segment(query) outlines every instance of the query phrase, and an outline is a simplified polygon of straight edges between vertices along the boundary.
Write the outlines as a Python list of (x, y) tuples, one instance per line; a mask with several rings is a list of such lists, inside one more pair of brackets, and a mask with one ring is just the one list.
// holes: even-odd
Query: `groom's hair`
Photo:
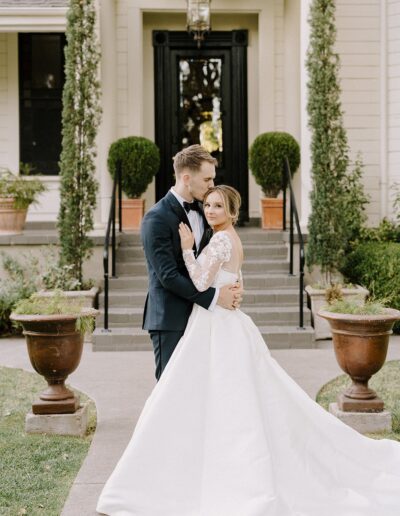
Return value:
[(218, 161), (208, 152), (200, 145), (195, 144), (185, 148), (176, 154), (173, 158), (173, 164), (176, 176), (182, 173), (184, 169), (188, 169), (192, 172), (198, 172), (203, 162), (208, 162), (216, 166)]

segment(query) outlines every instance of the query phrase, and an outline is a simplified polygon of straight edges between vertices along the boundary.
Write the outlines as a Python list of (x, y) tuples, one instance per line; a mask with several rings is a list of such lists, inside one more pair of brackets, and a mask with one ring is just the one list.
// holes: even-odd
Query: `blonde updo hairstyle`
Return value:
[(209, 195), (214, 192), (218, 192), (222, 199), (227, 216), (231, 219), (233, 226), (238, 220), (240, 207), (241, 205), (241, 197), (238, 191), (232, 187), (225, 185), (219, 185), (210, 188), (206, 193), (204, 198), (203, 203), (205, 203)]

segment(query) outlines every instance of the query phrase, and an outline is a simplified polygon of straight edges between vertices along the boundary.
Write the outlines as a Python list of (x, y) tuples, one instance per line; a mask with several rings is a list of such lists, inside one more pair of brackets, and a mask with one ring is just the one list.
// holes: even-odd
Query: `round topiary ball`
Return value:
[(146, 190), (149, 184), (159, 169), (160, 161), (160, 153), (156, 144), (144, 137), (134, 136), (117, 139), (110, 147), (108, 155), (108, 169), (113, 178), (115, 175), (118, 161), (121, 161), (121, 175), (122, 189), (128, 198), (139, 198)]
[(261, 187), (266, 197), (277, 197), (282, 188), (283, 180), (283, 166), (285, 157), (289, 158), (288, 159), (292, 176), (296, 171), (300, 163), (300, 149), (299, 145), (293, 136), (285, 132), (267, 132), (259, 135), (254, 141), (250, 148), (249, 155), (249, 166), (256, 181)]

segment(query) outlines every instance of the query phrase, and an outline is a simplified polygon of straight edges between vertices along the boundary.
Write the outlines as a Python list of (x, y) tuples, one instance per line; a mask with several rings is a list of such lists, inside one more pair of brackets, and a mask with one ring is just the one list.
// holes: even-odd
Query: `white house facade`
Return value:
[[(190, 138), (190, 127), (182, 130), (182, 121), (186, 115), (182, 112), (182, 75), (188, 62), (195, 63), (200, 57), (206, 60), (214, 74), (225, 74), (227, 79), (215, 82), (222, 105), (213, 105), (213, 111), (204, 111), (206, 123), (221, 108), (224, 146), (219, 149), (224, 181), (242, 185), (245, 196), (247, 215), (251, 220), (260, 217), (260, 190), (244, 163), (238, 165), (235, 152), (243, 159), (249, 146), (259, 133), (276, 130), (290, 132), (301, 144), (302, 165), (294, 180), (302, 225), (306, 226), (310, 208), (310, 136), (307, 126), (307, 75), (304, 65), (309, 35), (308, 16), (310, 0), (211, 0), (211, 21), (218, 52), (204, 46), (203, 57), (192, 47), (185, 48), (186, 0), (98, 0), (98, 30), (101, 49), (102, 122), (98, 137), (97, 177), (100, 185), (98, 203), (95, 217), (97, 228), (104, 226), (108, 216), (111, 182), (106, 163), (109, 145), (118, 138), (131, 135), (144, 136), (164, 146), (165, 161), (160, 176), (149, 187), (144, 196), (149, 209), (173, 180), (169, 156)], [(0, 0), (0, 165), (18, 173), (20, 161), (34, 164), (49, 188), (38, 206), (30, 210), (28, 220), (55, 220), (59, 210), (57, 163), (60, 143), (60, 96), (62, 89), (63, 47), (67, 0)], [(400, 0), (337, 0), (338, 51), (341, 58), (342, 103), (352, 155), (363, 154), (365, 188), (371, 199), (368, 210), (370, 224), (377, 224), (381, 218), (392, 213), (392, 187), (400, 178)], [(228, 97), (232, 112), (224, 110), (224, 102)]]

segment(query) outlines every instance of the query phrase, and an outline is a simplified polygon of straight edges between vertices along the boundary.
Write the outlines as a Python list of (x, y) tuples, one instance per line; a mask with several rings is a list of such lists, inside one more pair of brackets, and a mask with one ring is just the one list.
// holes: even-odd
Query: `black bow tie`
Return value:
[(183, 203), (183, 207), (188, 214), (190, 210), (196, 211), (201, 214), (201, 208), (198, 202), (196, 201), (191, 202), (191, 203), (184, 201)]

